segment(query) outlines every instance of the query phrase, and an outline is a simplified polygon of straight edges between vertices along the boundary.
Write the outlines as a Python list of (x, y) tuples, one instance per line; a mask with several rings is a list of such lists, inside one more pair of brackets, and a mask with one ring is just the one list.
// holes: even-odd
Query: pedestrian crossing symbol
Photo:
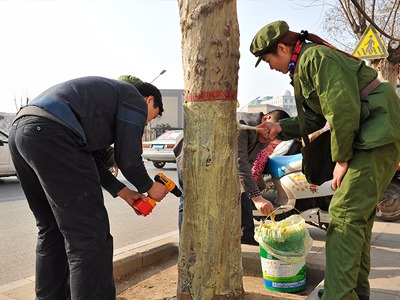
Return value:
[(361, 38), (357, 44), (354, 51), (353, 51), (352, 55), (361, 59), (365, 59), (370, 60), (374, 59), (385, 58), (389, 56), (388, 52), (382, 40), (379, 36), (375, 28), (370, 25), (369, 24)]

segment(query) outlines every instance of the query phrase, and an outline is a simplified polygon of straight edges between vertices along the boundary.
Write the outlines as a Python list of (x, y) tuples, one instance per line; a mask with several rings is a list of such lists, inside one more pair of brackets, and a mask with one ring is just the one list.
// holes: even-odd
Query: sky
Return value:
[[(21, 103), (28, 97), (32, 99), (51, 86), (73, 78), (92, 75), (117, 78), (121, 75), (133, 75), (149, 83), (155, 78), (154, 85), (161, 89), (184, 89), (179, 12), (177, 0), (0, 0), (0, 112), (16, 112)], [(238, 92), (238, 99), (241, 106), (258, 97), (282, 95), (288, 89), (293, 95), (288, 76), (269, 69), (268, 64), (262, 63), (255, 69), (256, 58), (249, 51), (250, 42), (259, 29), (268, 23), (278, 20), (286, 20), (292, 31), (306, 30), (324, 37), (322, 26), (324, 6), (303, 7), (311, 2), (307, 0), (237, 0), (237, 7), (240, 36), (240, 62)], [(167, 71), (157, 78), (162, 70)]]

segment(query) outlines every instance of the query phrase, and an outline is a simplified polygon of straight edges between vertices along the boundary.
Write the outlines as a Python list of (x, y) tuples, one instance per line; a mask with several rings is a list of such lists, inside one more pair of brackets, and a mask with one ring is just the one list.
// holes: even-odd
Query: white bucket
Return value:
[(306, 289), (306, 270), (305, 259), (296, 264), (284, 262), (276, 258), (270, 254), (260, 245), (261, 267), (262, 265), (263, 279), (265, 288), (272, 291), (283, 292), (297, 292)]

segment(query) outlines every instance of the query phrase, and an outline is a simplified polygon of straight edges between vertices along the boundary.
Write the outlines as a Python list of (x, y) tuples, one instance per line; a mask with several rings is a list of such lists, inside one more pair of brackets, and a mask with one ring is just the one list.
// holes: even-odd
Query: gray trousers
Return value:
[(10, 135), (9, 144), (14, 164), (22, 187), (35, 218), (38, 229), (36, 252), (36, 299), (87, 299), (116, 299), (113, 275), (113, 240), (110, 232), (108, 216), (105, 206), (98, 173), (94, 160), (81, 138), (68, 128), (50, 120), (40, 117), (26, 116), (14, 122)]

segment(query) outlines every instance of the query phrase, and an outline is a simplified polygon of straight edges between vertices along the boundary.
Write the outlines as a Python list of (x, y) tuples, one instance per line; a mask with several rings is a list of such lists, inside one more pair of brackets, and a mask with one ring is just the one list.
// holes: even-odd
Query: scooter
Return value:
[[(300, 213), (307, 223), (326, 230), (329, 225), (329, 217), (328, 210), (330, 202), (334, 192), (332, 185), (332, 181), (328, 181), (319, 186), (308, 183), (302, 171), (302, 157), (301, 153), (287, 155), (287, 153), (293, 153), (300, 152), (301, 142), (294, 140), (291, 145), (285, 145), (286, 149), (280, 149), (276, 148), (273, 154), (271, 155), (266, 167), (266, 174), (264, 178), (267, 187), (263, 192), (273, 203), (276, 208), (276, 218), (282, 219), (295, 210)], [(391, 183), (382, 198), (377, 207), (377, 217), (386, 221), (394, 221), (400, 219), (400, 163), (398, 170)], [(254, 210), (256, 217), (258, 213)]]
[(391, 182), (386, 190), (383, 195), (377, 206), (377, 211), (376, 216), (382, 220), (387, 221), (395, 221), (400, 219), (400, 162), (397, 168), (397, 170)]

